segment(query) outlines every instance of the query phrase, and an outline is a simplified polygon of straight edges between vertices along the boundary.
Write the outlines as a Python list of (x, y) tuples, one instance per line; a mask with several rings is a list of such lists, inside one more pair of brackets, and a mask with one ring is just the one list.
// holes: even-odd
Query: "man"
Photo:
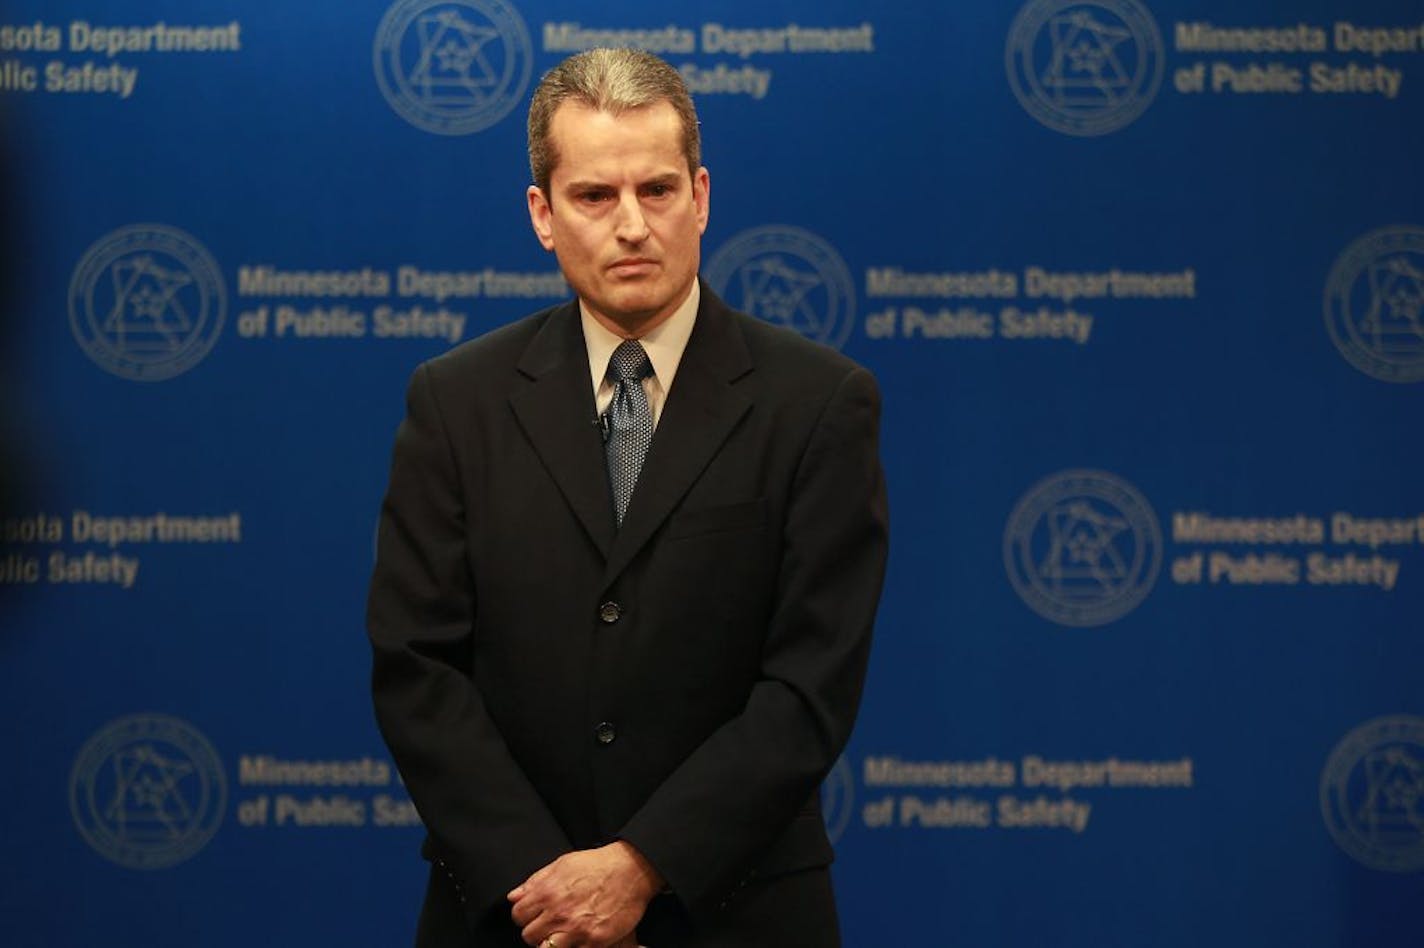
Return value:
[(423, 852), (433, 864), (416, 943), (420, 946), (686, 947), (833, 946), (839, 941), (817, 788), (847, 741), (858, 703), (886, 551), (886, 505), (877, 451), (878, 395), (872, 376), (839, 354), (729, 309), (696, 279), (710, 196), (692, 104), (678, 73), (655, 56), (632, 50), (596, 50), (567, 59), (542, 80), (529, 109), (529, 210), (536, 237), (555, 257), (578, 299), (499, 329), (419, 367), (394, 452), (368, 609), (376, 717), (429, 833)]

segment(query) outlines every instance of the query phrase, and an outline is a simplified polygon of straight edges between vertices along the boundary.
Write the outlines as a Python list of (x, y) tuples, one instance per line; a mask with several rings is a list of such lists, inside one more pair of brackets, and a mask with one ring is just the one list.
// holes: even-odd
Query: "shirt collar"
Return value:
[[(638, 338), (650, 358), (657, 382), (665, 393), (669, 391), (693, 328), (700, 299), (700, 282), (694, 278), (688, 296), (666, 320)], [(614, 350), (624, 339), (606, 328), (591, 316), (581, 298), (579, 306), (583, 335), (588, 353), (593, 390), (596, 394), (603, 384), (608, 363)]]

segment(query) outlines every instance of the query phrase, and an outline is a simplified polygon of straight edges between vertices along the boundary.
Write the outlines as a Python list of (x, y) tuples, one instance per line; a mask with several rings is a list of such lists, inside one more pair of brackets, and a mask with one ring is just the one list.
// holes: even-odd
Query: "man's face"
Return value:
[(608, 328), (624, 336), (638, 335), (662, 321), (684, 300), (699, 269), (700, 239), (708, 220), (709, 180), (705, 167), (690, 175), (682, 148), (682, 131), (676, 112), (666, 101), (614, 115), (567, 101), (554, 112), (549, 133), (558, 156), (547, 195), (534, 186), (527, 193), (532, 224), (542, 245), (555, 253), (564, 276), (595, 317)]

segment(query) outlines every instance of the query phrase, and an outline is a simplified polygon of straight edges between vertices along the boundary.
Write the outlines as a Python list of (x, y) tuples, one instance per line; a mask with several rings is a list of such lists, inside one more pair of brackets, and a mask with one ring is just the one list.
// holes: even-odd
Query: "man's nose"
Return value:
[(621, 240), (631, 243), (640, 243), (650, 235), (637, 194), (625, 194), (620, 197), (619, 203), (616, 235)]

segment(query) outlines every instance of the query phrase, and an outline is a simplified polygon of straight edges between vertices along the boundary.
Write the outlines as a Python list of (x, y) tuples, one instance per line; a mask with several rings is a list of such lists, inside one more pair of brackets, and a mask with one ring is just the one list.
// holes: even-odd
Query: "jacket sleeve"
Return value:
[(878, 455), (879, 392), (871, 374), (856, 367), (845, 376), (827, 402), (796, 469), (783, 529), (783, 547), (773, 612), (766, 635), (759, 676), (741, 713), (721, 726), (668, 777), (618, 834), (646, 855), (694, 917), (714, 915), (731, 896), (815, 792), (847, 742), (859, 703), (888, 549), (888, 517), (885, 487)]
[(448, 875), (473, 926), (491, 911), (508, 910), (504, 895), (533, 872), (572, 848), (563, 832), (510, 753), (471, 678), (469, 663), (478, 602), (466, 555), (466, 511), (457, 464), (441, 414), (429, 365), (415, 372), (407, 392), (407, 412), (395, 439), (389, 482), (379, 524), (376, 562), (368, 596), (367, 625), (373, 652), (372, 690), (377, 722), (429, 834), (426, 852)]

